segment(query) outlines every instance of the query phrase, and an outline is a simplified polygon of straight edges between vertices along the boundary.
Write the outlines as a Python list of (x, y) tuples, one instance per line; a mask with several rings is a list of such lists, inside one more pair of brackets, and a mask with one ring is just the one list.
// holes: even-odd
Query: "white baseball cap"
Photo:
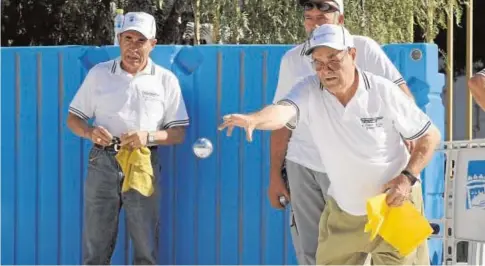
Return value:
[(125, 13), (123, 25), (120, 31), (120, 33), (130, 30), (134, 30), (139, 32), (143, 35), (148, 39), (154, 39), (156, 35), (156, 25), (155, 18), (151, 15), (147, 13), (143, 12), (130, 12), (126, 14)]
[(312, 33), (308, 40), (309, 42), (309, 46), (305, 53), (307, 55), (311, 54), (314, 49), (323, 46), (332, 48), (338, 50), (343, 50), (354, 47), (353, 37), (346, 28), (341, 25), (329, 24), (325, 24), (316, 28)]

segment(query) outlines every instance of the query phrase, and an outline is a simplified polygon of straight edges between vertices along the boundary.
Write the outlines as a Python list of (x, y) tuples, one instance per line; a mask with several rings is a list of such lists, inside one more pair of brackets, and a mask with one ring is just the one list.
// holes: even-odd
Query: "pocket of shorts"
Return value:
[[(157, 152), (158, 151), (152, 151), (152, 155), (150, 157), (153, 173), (153, 182), (155, 185), (158, 181), (157, 179), (161, 174), (161, 165), (159, 162), (159, 156)], [(154, 153), (156, 154), (153, 154)]]
[(89, 154), (88, 159), (88, 164), (92, 164), (96, 163), (96, 162), (99, 158), (100, 154), (100, 150), (96, 148), (92, 148)]
[(294, 214), (292, 210), (290, 212), (290, 227), (296, 226), (296, 224)]
[[(409, 201), (413, 206), (419, 210), (423, 211), (423, 197), (422, 192), (423, 194), (421, 187), (417, 187), (417, 186), (421, 186), (421, 182), (419, 180), (415, 185), (411, 187), (411, 193), (410, 191)], [(421, 193), (421, 195), (418, 194)]]

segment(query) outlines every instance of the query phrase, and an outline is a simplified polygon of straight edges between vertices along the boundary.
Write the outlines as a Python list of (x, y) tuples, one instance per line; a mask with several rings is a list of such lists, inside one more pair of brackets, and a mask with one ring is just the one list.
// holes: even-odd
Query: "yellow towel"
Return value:
[(399, 251), (402, 256), (407, 256), (413, 251), (425, 240), (431, 235), (433, 231), (428, 221), (409, 201), (405, 201), (403, 205), (399, 207), (389, 207), (386, 202), (386, 194), (384, 193), (372, 198), (367, 201), (367, 208), (368, 222), (365, 227), (365, 232), (371, 232), (371, 240), (375, 238), (378, 234), (387, 242)]
[(154, 176), (151, 161), (151, 151), (146, 147), (144, 147), (139, 149), (131, 150), (124, 148), (120, 149), (120, 150), (116, 156), (117, 161), (121, 167), (125, 177), (122, 187), (122, 192), (125, 192), (131, 189), (135, 189), (143, 195), (147, 197), (153, 194), (154, 188), (152, 181)]

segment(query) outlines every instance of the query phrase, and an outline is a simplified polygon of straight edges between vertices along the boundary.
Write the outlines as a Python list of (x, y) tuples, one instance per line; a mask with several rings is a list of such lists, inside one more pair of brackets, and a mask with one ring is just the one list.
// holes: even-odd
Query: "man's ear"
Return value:
[(344, 25), (344, 15), (342, 14), (340, 14), (338, 18), (338, 22), (340, 25)]
[(350, 48), (349, 50), (349, 54), (350, 54), (354, 62), (356, 59), (356, 55), (357, 51), (356, 48)]
[(157, 43), (157, 39), (152, 39), (151, 42), (151, 46), (154, 48)]

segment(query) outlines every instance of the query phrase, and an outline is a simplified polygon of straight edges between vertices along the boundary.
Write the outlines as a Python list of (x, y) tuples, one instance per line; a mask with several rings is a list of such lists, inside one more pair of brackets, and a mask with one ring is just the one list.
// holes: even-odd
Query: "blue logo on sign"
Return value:
[(466, 209), (481, 209), (485, 210), (485, 160), (477, 160), (473, 161), (469, 161), (468, 166), (467, 173), (466, 194), (467, 192)]

